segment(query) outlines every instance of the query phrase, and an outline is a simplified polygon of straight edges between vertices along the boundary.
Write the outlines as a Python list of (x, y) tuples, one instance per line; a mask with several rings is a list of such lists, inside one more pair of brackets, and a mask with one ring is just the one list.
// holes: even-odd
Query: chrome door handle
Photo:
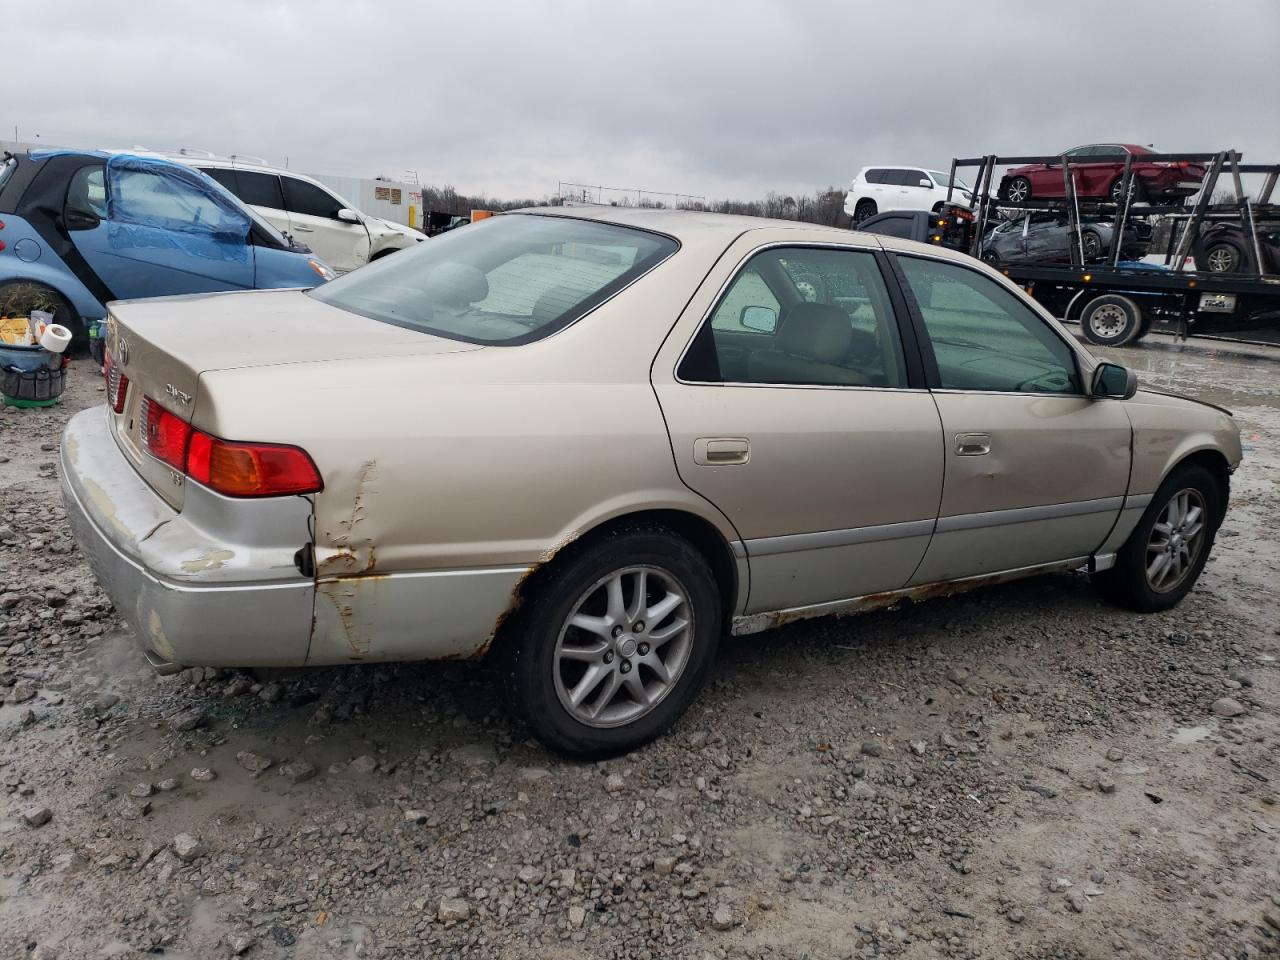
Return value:
[(302, 225), (298, 225), (293, 227), (294, 230), (298, 232), (314, 232), (314, 228), (308, 226)]
[(957, 434), (955, 438), (955, 453), (960, 456), (979, 456), (989, 454), (991, 449), (991, 440), (989, 435), (984, 433), (967, 433), (965, 434)]
[(747, 463), (749, 459), (749, 441), (745, 438), (697, 438), (694, 444), (694, 462), (701, 465), (739, 465)]

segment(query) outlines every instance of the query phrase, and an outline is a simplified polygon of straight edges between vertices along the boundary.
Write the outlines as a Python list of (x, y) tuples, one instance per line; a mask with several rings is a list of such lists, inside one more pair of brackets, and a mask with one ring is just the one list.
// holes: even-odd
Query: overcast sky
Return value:
[(506, 197), (554, 195), (559, 179), (740, 199), (844, 184), (863, 164), (892, 162), (944, 167), (954, 155), (1048, 153), (1095, 140), (1152, 143), (1170, 152), (1240, 148), (1249, 160), (1280, 162), (1280, 1), (1247, 0), (1214, 7), (1202, 0), (1009, 0), (858, 2), (851, 0), (522, 0), (406, 0), (395, 2), (220, 0), (215, 3), (0, 0), (0, 19), (9, 65), (0, 81), (0, 139), (20, 139), (80, 146), (175, 148), (181, 146), (255, 155), (308, 172), (401, 178), (412, 169), (427, 183)]

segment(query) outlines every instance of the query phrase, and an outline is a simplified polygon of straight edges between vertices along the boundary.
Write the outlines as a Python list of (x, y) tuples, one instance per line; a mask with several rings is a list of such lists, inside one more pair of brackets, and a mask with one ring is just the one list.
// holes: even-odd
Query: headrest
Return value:
[(486, 277), (480, 270), (470, 265), (452, 261), (446, 261), (433, 268), (426, 278), (425, 285), (426, 292), (437, 302), (457, 306), (464, 306), (484, 299), (488, 296), (489, 289)]
[(811, 358), (823, 363), (837, 364), (845, 358), (851, 346), (853, 333), (850, 319), (841, 309), (828, 304), (802, 302), (792, 307), (787, 314), (776, 341), (776, 349), (792, 354)]

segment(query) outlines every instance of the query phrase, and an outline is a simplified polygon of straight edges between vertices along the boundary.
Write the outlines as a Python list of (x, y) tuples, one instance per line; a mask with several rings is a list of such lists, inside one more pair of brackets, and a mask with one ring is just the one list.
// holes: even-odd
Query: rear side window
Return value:
[(573, 322), (674, 253), (679, 245), (671, 238), (641, 230), (564, 217), (505, 215), (486, 219), (360, 269), (310, 292), (317, 299), (377, 320), (441, 336), (476, 343), (513, 345), (537, 341)]
[(244, 203), (276, 209), (284, 209), (285, 205), (279, 177), (273, 174), (240, 170), (236, 170), (235, 175), (238, 186), (237, 194)]
[(292, 177), (285, 176), (280, 178), (283, 184), (283, 208), (289, 212), (332, 219), (336, 219), (341, 203), (326, 191), (314, 185)]
[(937, 261), (901, 256), (897, 257), (923, 319), (939, 370), (941, 388), (955, 390), (1078, 394), (1082, 392), (1074, 352), (1040, 316), (997, 282), (971, 269)]
[(66, 202), (67, 209), (77, 212), (90, 213), (102, 219), (107, 218), (104, 166), (100, 164), (92, 164), (81, 167), (73, 174), (69, 181)]
[(688, 350), (677, 374), (685, 381), (815, 386), (905, 387), (908, 382), (895, 318), (879, 268), (871, 252), (820, 248), (773, 248), (757, 253), (734, 279)]
[(879, 184), (883, 184), (887, 182), (887, 176), (889, 171), (879, 168), (868, 170), (865, 175), (865, 179), (868, 183)]

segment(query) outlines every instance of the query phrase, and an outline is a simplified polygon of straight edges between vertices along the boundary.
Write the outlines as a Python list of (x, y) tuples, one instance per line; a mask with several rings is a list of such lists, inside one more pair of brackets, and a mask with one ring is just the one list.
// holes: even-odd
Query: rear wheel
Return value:
[(1142, 314), (1136, 303), (1127, 297), (1116, 295), (1102, 295), (1085, 305), (1080, 320), (1083, 335), (1088, 342), (1103, 346), (1116, 346), (1124, 344), (1136, 338), (1142, 325)]
[(1193, 587), (1205, 565), (1221, 520), (1221, 492), (1216, 479), (1209, 470), (1198, 464), (1184, 464), (1174, 470), (1157, 491), (1142, 518), (1118, 554), (1114, 568), (1094, 575), (1093, 580), (1104, 597), (1114, 603), (1141, 612), (1152, 612), (1167, 609), (1177, 604)]
[[(1135, 175), (1131, 177), (1130, 183), (1129, 198), (1131, 203), (1140, 202), (1145, 198), (1145, 191), (1140, 178)], [(1109, 190), (1109, 197), (1112, 202), (1119, 203), (1123, 200), (1123, 176), (1114, 181)]]
[(861, 223), (877, 213), (877, 206), (874, 200), (864, 199), (856, 203), (853, 222), (856, 225)]
[(43, 310), (53, 314), (53, 322), (67, 327), (72, 335), (71, 349), (82, 350), (88, 346), (87, 329), (72, 305), (60, 292), (42, 282), (27, 280), (15, 280), (0, 283), (0, 316), (19, 317), (29, 316), (31, 310)]
[(720, 599), (716, 580), (705, 558), (687, 541), (662, 526), (644, 524), (617, 530), (562, 557), (530, 586), (531, 597), (507, 624), (496, 651), (499, 689), (545, 746), (563, 754), (587, 759), (626, 752), (661, 735), (683, 714), (706, 680), (713, 663), (721, 626)]
[(1226, 242), (1222, 242), (1210, 246), (1206, 252), (1205, 257), (1206, 266), (1209, 272), (1222, 273), (1233, 273), (1239, 271), (1244, 260), (1242, 251), (1236, 245)]
[(1004, 199), (1015, 202), (1022, 202), (1031, 199), (1032, 191), (1030, 180), (1025, 177), (1018, 176), (1011, 179), (1006, 186), (1005, 195)]

